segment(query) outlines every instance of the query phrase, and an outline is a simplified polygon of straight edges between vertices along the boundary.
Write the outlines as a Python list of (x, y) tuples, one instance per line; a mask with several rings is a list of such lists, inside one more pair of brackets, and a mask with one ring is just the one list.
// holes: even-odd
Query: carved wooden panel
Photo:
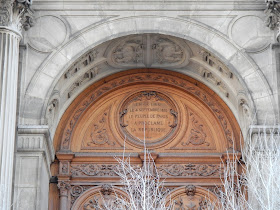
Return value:
[(206, 189), (205, 188), (193, 185), (186, 185), (188, 186), (181, 187), (176, 189), (171, 192), (171, 203), (172, 201), (174, 206), (173, 209), (176, 210), (193, 210), (214, 209), (218, 209), (217, 206), (217, 199), (216, 195)]
[(160, 92), (156, 91), (142, 91), (134, 94), (128, 97), (122, 105), (120, 111), (120, 125), (125, 136), (134, 143), (142, 145), (144, 138), (147, 145), (150, 145), (168, 139), (174, 132), (177, 126), (178, 117), (178, 113), (177, 109), (175, 105), (169, 97)]
[[(113, 149), (122, 153), (125, 138), (126, 140), (126, 149), (137, 151), (143, 147), (142, 143), (144, 136), (144, 123), (145, 125), (145, 135), (147, 146), (158, 151), (170, 152), (187, 150), (192, 151), (200, 150), (201, 152), (210, 150), (218, 152), (223, 152), (229, 148), (233, 148), (233, 139), (239, 139), (237, 123), (230, 112), (224, 112), (229, 109), (221, 102), (221, 100), (201, 84), (199, 86), (186, 78), (181, 78), (176, 75), (167, 73), (161, 74), (154, 70), (145, 71), (141, 72), (134, 71), (131, 75), (121, 75), (107, 79), (105, 83), (101, 81), (87, 91), (75, 100), (72, 107), (64, 114), (67, 116), (61, 125), (63, 128), (56, 138), (61, 138), (61, 149), (66, 151), (70, 149), (75, 152), (82, 151)], [(240, 144), (235, 144), (236, 149)]]

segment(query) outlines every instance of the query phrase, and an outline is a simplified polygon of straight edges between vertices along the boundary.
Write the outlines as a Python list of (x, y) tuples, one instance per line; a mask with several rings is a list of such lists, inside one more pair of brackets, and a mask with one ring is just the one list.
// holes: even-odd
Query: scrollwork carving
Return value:
[(182, 146), (186, 146), (190, 144), (197, 146), (205, 144), (207, 146), (211, 145), (210, 144), (210, 143), (206, 141), (206, 137), (207, 137), (206, 133), (204, 132), (203, 125), (199, 123), (199, 122), (196, 118), (196, 116), (192, 113), (190, 113), (193, 129), (192, 127), (191, 132), (188, 138), (187, 142), (182, 142), (181, 144)]
[(106, 124), (107, 122), (107, 117), (108, 113), (106, 112), (105, 112), (100, 120), (98, 120), (98, 122), (93, 125), (93, 130), (90, 135), (91, 140), (87, 143), (88, 146), (97, 145), (102, 145), (107, 144), (112, 146), (115, 145), (115, 142), (112, 142), (109, 138), (107, 132)]
[(71, 165), (71, 170), (70, 168), (71, 174), (71, 175), (75, 177), (80, 176), (96, 176), (100, 177), (105, 176), (117, 176), (116, 170), (117, 172), (117, 167), (116, 165), (94, 164), (82, 164), (80, 165)]
[(200, 165), (198, 164), (171, 164), (169, 165), (161, 165), (157, 168), (159, 175), (163, 177), (170, 176), (180, 176), (184, 177), (193, 176), (220, 176), (221, 172), (221, 168), (220, 165), (216, 165), (210, 164), (209, 165), (205, 164)]

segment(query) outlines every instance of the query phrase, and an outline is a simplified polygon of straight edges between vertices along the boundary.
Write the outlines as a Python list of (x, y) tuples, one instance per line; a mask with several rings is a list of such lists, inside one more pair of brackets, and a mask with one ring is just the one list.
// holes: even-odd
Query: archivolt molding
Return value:
[[(112, 71), (119, 71), (129, 69), (134, 66), (139, 67), (154, 67), (158, 66), (164, 69), (171, 69), (189, 75), (206, 84), (223, 98), (230, 106), (233, 111), (234, 109), (233, 104), (237, 103), (235, 96), (238, 91), (245, 91), (237, 78), (221, 61), (206, 50), (193, 43), (182, 40), (174, 37), (155, 34), (144, 34), (142, 35), (133, 35), (117, 39), (103, 44), (89, 51), (79, 58), (63, 75), (55, 87), (55, 91), (59, 91), (61, 96), (62, 105), (59, 112), (61, 116), (67, 107), (75, 98), (81, 92), (97, 80), (101, 78), (101, 75), (107, 75), (112, 73)], [(238, 111), (234, 115), (238, 117)]]
[[(264, 111), (262, 104), (265, 100), (270, 107), (274, 107), (274, 102), (272, 96), (272, 92), (264, 76), (252, 59), (223, 35), (198, 22), (191, 20), (166, 17), (150, 16), (138, 16), (134, 17), (122, 18), (106, 22), (88, 29), (70, 40), (59, 49), (51, 54), (45, 62), (40, 67), (34, 76), (28, 87), (26, 94), (31, 97), (44, 98), (48, 98), (58, 81), (61, 75), (65, 73), (73, 61), (89, 50), (108, 40), (122, 36), (131, 34), (152, 33), (167, 34), (189, 40), (203, 47), (220, 58), (221, 62), (230, 67), (231, 71), (239, 80), (245, 89), (244, 91), (251, 94), (247, 98), (253, 97), (250, 104), (256, 105), (256, 110), (260, 112)], [(43, 91), (38, 95), (36, 89), (40, 84), (41, 79), (48, 74), (52, 79), (52, 83), (45, 84)], [(237, 116), (237, 111), (234, 111), (237, 103), (231, 105), (225, 100)], [(176, 48), (172, 50), (180, 57), (180, 49)], [(52, 62), (60, 61), (59, 65), (53, 66)], [(260, 84), (257, 87), (249, 81), (254, 79), (254, 83)], [(55, 74), (50, 75), (49, 68), (51, 68)], [(95, 79), (103, 78), (104, 74)], [(107, 75), (113, 73), (107, 71)], [(160, 47), (155, 46), (155, 49), (159, 49)], [(85, 43), (79, 45), (76, 43)], [(262, 99), (259, 98), (262, 93)], [(141, 45), (137, 50), (141, 49)], [(164, 24), (165, 27), (160, 27)], [(117, 53), (119, 57), (121, 55)]]

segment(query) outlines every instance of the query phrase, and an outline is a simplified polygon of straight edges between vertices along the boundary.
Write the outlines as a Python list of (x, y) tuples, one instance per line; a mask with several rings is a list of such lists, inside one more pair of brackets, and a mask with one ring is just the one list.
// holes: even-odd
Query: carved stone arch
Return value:
[[(64, 45), (50, 55), (38, 69), (28, 86), (25, 96), (25, 103), (28, 103), (29, 97), (34, 97), (41, 103), (42, 107), (38, 108), (37, 112), (41, 112), (44, 116), (47, 105), (42, 109), (44, 102), (48, 100), (59, 78), (76, 59), (89, 50), (106, 41), (126, 35), (146, 33), (156, 33), (169, 35), (189, 40), (203, 47), (213, 53), (235, 73), (246, 88), (254, 108), (255, 107), (261, 117), (263, 112), (267, 112), (262, 108), (262, 104), (268, 101), (272, 111), (275, 104), (271, 93), (271, 89), (264, 76), (256, 64), (251, 58), (230, 40), (219, 32), (193, 20), (187, 19), (165, 17), (153, 16), (136, 16), (138, 17), (121, 18), (106, 22), (82, 32), (82, 36), (73, 37)], [(39, 87), (42, 80), (47, 80), (43, 89), (42, 94), (38, 95), (37, 87)], [(24, 117), (28, 118), (28, 110), (24, 110)], [(255, 86), (250, 83), (253, 79), (259, 85)], [(130, 22), (131, 28), (125, 28), (127, 22)], [(262, 92), (262, 95), (265, 89), (265, 95), (259, 97)], [(166, 27), (159, 27), (164, 24)], [(263, 120), (259, 116), (258, 120)]]

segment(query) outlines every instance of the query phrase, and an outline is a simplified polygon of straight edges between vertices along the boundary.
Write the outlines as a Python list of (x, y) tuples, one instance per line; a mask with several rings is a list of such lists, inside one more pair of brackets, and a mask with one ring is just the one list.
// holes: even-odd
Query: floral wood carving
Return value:
[(159, 175), (163, 177), (172, 176), (176, 177), (179, 176), (183, 177), (196, 176), (220, 176), (221, 172), (221, 168), (220, 165), (208, 164), (201, 164), (203, 165), (197, 164), (172, 164), (168, 165), (161, 165), (157, 168)]
[(211, 145), (210, 144), (210, 143), (206, 141), (206, 139), (207, 135), (205, 133), (203, 129), (203, 125), (199, 123), (199, 122), (196, 118), (196, 116), (192, 113), (190, 113), (193, 129), (192, 127), (191, 132), (188, 138), (187, 142), (182, 142), (181, 145), (185, 146), (191, 144), (195, 146), (197, 146), (205, 144), (207, 146)]
[(123, 76), (122, 78), (117, 81), (115, 80), (109, 81), (105, 84), (97, 88), (95, 92), (85, 99), (81, 104), (73, 113), (64, 131), (64, 136), (62, 142), (62, 149), (66, 150), (69, 149), (70, 143), (71, 138), (73, 130), (77, 122), (80, 117), (90, 105), (92, 103), (99, 99), (102, 95), (115, 88), (118, 88), (124, 85), (133, 83), (141, 81), (142, 82), (164, 83), (176, 86), (196, 96), (205, 104), (211, 109), (219, 121), (224, 131), (226, 138), (228, 142), (228, 148), (233, 148), (233, 136), (232, 138), (233, 131), (224, 111), (220, 107), (212, 98), (213, 97), (195, 85), (182, 79), (170, 75), (166, 76), (165, 75), (145, 73), (140, 74)]
[(87, 144), (88, 146), (97, 145), (102, 145), (107, 144), (113, 146), (115, 145), (115, 142), (112, 142), (109, 138), (107, 132), (107, 128), (106, 128), (108, 112), (105, 112), (102, 116), (102, 117), (98, 122), (93, 125), (93, 130), (90, 135), (91, 140)]
[(117, 176), (116, 172), (117, 170), (116, 165), (95, 164), (94, 164), (83, 164), (79, 165), (71, 165), (71, 169), (70, 169), (72, 177), (85, 176), (95, 176), (99, 177), (106, 176)]
[(74, 187), (73, 185), (70, 191), (71, 197), (71, 207), (77, 199), (77, 197), (78, 199), (80, 195), (87, 190), (93, 187), (94, 186), (90, 186), (84, 185), (86, 186), (75, 185)]

